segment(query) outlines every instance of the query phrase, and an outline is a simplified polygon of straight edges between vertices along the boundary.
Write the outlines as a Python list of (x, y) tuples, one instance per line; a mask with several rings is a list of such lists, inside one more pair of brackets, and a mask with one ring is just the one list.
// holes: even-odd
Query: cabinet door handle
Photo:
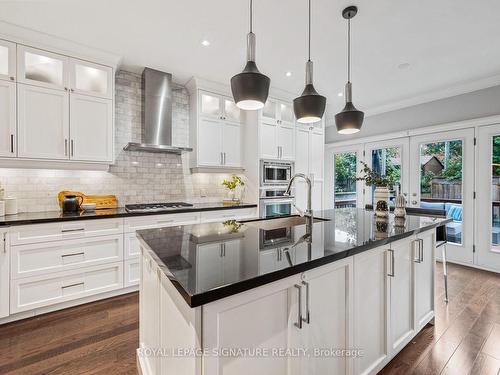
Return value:
[(391, 253), (391, 262), (390, 273), (388, 273), (388, 276), (393, 277), (395, 276), (395, 269), (394, 264), (395, 260), (394, 255), (394, 250), (390, 249), (386, 250)]
[(10, 136), (10, 143), (11, 153), (14, 153), (14, 136), (12, 133)]
[(66, 138), (64, 141), (65, 152), (65, 156), (68, 156), (68, 141)]
[(6, 253), (7, 253), (7, 251), (6, 236), (7, 236), (6, 233), (3, 233), (3, 252)]
[(302, 329), (302, 325), (303, 321), (302, 316), (302, 302), (301, 304), (302, 298), (302, 286), (297, 284), (296, 284), (293, 286), (297, 289), (298, 293), (298, 309), (297, 322), (294, 323), (294, 324), (297, 328)]
[(83, 231), (86, 229), (84, 228), (76, 228), (74, 229), (62, 229), (61, 232), (63, 233), (72, 232), (76, 232)]
[(81, 283), (76, 283), (60, 287), (62, 288), (60, 289), (65, 289), (67, 288), (79, 286), (83, 286), (84, 284), (84, 282), (79, 282)]
[(302, 318), (305, 323), (310, 324), (310, 313), (309, 292), (309, 283), (305, 281), (302, 281), (302, 283), (305, 287), (306, 293), (305, 299), (306, 297), (306, 317), (304, 318)]
[(86, 253), (82, 252), (78, 252), (78, 253), (65, 254), (61, 255), (62, 258), (74, 256), (84, 255)]
[(223, 152), (223, 162), (225, 166), (226, 164), (226, 154), (227, 153)]
[(74, 140), (72, 139), (70, 143), (71, 143), (71, 157), (75, 156), (74, 155)]
[(423, 239), (418, 239), (419, 245), (419, 258), (420, 262), (423, 262), (424, 260), (423, 243)]
[[(420, 248), (420, 243), (418, 239), (413, 241), (413, 261), (416, 263), (421, 263)], [(418, 253), (416, 258), (415, 256), (415, 250), (417, 243), (418, 245)]]

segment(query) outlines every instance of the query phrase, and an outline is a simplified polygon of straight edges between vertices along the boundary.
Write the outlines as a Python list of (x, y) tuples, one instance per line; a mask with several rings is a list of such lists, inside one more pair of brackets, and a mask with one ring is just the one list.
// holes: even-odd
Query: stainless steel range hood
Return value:
[(141, 143), (130, 142), (123, 149), (127, 151), (139, 151), (159, 153), (172, 153), (179, 154), (193, 150), (189, 147), (182, 147), (173, 145), (172, 99), (172, 75), (168, 73), (163, 72), (149, 68), (145, 68), (142, 74), (143, 101), (142, 106), (142, 136), (143, 138)]

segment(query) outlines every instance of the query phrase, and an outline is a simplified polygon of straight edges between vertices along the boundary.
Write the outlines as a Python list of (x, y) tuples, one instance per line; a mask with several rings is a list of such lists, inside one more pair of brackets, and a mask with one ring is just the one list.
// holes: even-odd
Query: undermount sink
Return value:
[[(248, 226), (257, 228), (265, 230), (271, 230), (275, 229), (295, 226), (302, 225), (306, 225), (306, 218), (299, 216), (288, 216), (286, 217), (282, 217), (270, 219), (266, 219), (249, 221), (242, 221), (242, 223)], [(319, 218), (314, 217), (312, 222), (330, 221), (327, 219)]]

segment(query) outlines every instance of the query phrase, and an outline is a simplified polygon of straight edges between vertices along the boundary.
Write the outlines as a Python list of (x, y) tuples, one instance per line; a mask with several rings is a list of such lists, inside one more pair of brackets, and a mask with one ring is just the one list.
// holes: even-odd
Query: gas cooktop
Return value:
[(167, 211), (175, 209), (191, 207), (194, 205), (189, 203), (181, 202), (171, 202), (167, 203), (159, 203), (137, 204), (133, 204), (125, 205), (126, 212), (156, 212)]

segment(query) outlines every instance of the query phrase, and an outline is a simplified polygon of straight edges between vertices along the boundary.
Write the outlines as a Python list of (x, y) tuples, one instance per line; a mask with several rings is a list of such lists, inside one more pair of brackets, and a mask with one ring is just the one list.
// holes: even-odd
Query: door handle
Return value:
[(64, 153), (65, 151), (65, 156), (68, 156), (68, 141), (66, 138), (64, 141), (64, 146), (65, 150)]
[(302, 303), (301, 305), (302, 297), (302, 287), (303, 286), (296, 284), (293, 286), (297, 289), (298, 293), (298, 309), (297, 322), (294, 323), (294, 324), (298, 329), (302, 329), (303, 320), (302, 317)]
[(83, 255), (86, 253), (82, 252), (78, 252), (78, 253), (65, 254), (61, 255), (62, 258), (76, 256)]
[(226, 154), (227, 153), (223, 152), (223, 162), (225, 166), (226, 164)]
[(10, 136), (10, 143), (11, 149), (11, 153), (14, 153), (14, 136), (12, 133)]
[(423, 243), (423, 239), (418, 239), (419, 245), (419, 258), (420, 262), (423, 262), (424, 260)]
[[(418, 239), (413, 241), (413, 259), (415, 263), (421, 263), (420, 248), (420, 243)], [(419, 257), (415, 258), (415, 252), (416, 244), (418, 244), (418, 256)]]
[(305, 287), (306, 293), (306, 317), (301, 319), (305, 322), (305, 323), (310, 324), (310, 311), (309, 294), (310, 296), (309, 289), (309, 283), (305, 281), (302, 281), (302, 283)]
[(75, 156), (74, 155), (74, 140), (72, 139), (70, 143), (71, 143), (71, 148), (70, 146), (71, 150), (71, 157)]
[(394, 250), (390, 249), (386, 250), (391, 254), (391, 262), (390, 273), (388, 273), (388, 276), (393, 277), (395, 276), (395, 269), (394, 265), (395, 261), (394, 254)]

